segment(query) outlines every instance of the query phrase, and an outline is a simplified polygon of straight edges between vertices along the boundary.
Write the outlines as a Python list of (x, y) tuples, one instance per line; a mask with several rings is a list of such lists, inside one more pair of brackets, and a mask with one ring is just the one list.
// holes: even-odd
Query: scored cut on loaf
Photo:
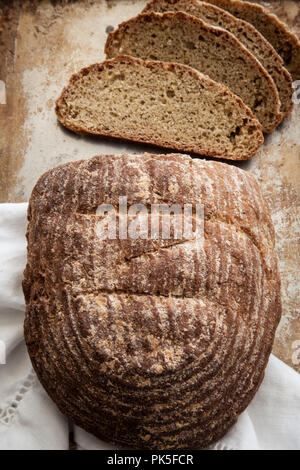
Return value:
[(270, 13), (266, 8), (261, 5), (246, 1), (234, 0), (207, 0), (208, 2), (226, 10), (237, 17), (242, 19), (252, 24), (272, 45), (281, 57), (282, 57), (287, 68), (294, 80), (300, 80), (300, 42), (297, 36), (292, 32), (290, 30), (287, 25), (283, 22), (274, 14)]
[[(102, 439), (135, 449), (165, 449), (204, 448), (224, 435), (253, 398), (262, 380), (280, 316), (280, 283), (274, 246), (274, 232), (268, 207), (253, 176), (231, 165), (205, 161), (182, 155), (144, 155), (103, 155), (90, 159), (65, 164), (50, 170), (40, 178), (32, 193), (28, 211), (28, 256), (23, 285), (26, 302), (25, 338), (31, 361), (41, 383), (62, 412), (73, 422)], [(204, 204), (204, 245), (199, 252), (196, 239), (102, 239), (97, 236), (97, 206), (110, 203), (118, 211), (119, 196), (128, 197), (128, 205), (172, 204)]]
[(260, 124), (247, 106), (227, 88), (217, 83), (193, 69), (181, 64), (171, 64), (155, 61), (145, 61), (131, 57), (121, 56), (83, 69), (78, 73), (73, 75), (56, 103), (56, 111), (59, 121), (70, 130), (77, 132), (112, 137), (197, 153), (203, 155), (228, 159), (241, 160), (249, 158), (255, 154), (263, 141), (263, 137)]
[(293, 94), (292, 77), (284, 66), (282, 58), (278, 54), (270, 43), (249, 23), (237, 18), (226, 11), (211, 4), (197, 0), (150, 0), (142, 12), (143, 13), (153, 11), (163, 13), (169, 11), (183, 11), (199, 18), (212, 25), (221, 27), (234, 34), (241, 43), (257, 58), (273, 79), (278, 91), (281, 104), (280, 110), (284, 120), (289, 116), (293, 108), (293, 102), (292, 98)]
[(200, 19), (182, 12), (173, 12), (159, 13), (152, 12), (142, 14), (120, 24), (118, 28), (109, 34), (104, 48), (108, 58), (114, 57), (120, 54), (126, 54), (144, 59), (154, 59), (163, 61), (183, 63), (196, 69), (216, 81), (224, 84), (250, 107), (262, 125), (264, 132), (270, 132), (281, 122), (280, 103), (278, 92), (273, 80), (255, 57), (232, 34), (225, 30), (208, 24)]

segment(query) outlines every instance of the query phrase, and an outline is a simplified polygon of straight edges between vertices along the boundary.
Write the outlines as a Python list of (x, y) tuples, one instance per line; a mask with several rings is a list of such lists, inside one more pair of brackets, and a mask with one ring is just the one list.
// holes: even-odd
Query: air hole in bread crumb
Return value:
[(121, 80), (121, 81), (125, 80), (125, 75), (123, 74), (117, 74), (112, 77), (112, 81)]
[(173, 98), (175, 96), (175, 92), (173, 90), (169, 89), (167, 91), (167, 95), (169, 98)]
[(248, 129), (248, 134), (250, 135), (254, 133), (256, 129), (254, 126), (250, 126)]
[(262, 98), (258, 98), (258, 96), (255, 100), (254, 107), (256, 108), (260, 106), (262, 104), (263, 100)]
[(185, 44), (187, 48), (191, 50), (195, 50), (196, 48), (195, 44), (193, 42), (189, 41), (185, 41)]
[(237, 126), (235, 130), (236, 131), (231, 132), (230, 136), (229, 137), (231, 142), (234, 142), (236, 137), (236, 136), (240, 135), (241, 127), (239, 126)]

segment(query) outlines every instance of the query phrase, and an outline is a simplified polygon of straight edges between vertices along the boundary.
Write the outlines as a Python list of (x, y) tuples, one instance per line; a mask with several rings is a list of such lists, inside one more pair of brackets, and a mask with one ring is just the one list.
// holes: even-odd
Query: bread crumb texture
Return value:
[(231, 33), (221, 28), (210, 25), (200, 19), (186, 13), (180, 11), (176, 12), (157, 13), (153, 12), (141, 14), (123, 23), (113, 32), (108, 35), (105, 49), (108, 59), (121, 54), (125, 54), (140, 58), (182, 63), (194, 68), (207, 75), (212, 79), (227, 86), (231, 91), (242, 99), (245, 104), (249, 106), (262, 125), (264, 132), (271, 132), (281, 122), (280, 103), (278, 91), (272, 78), (250, 51)]
[(300, 42), (297, 36), (289, 30), (288, 26), (283, 22), (279, 20), (277, 16), (273, 14), (266, 8), (261, 5), (239, 0), (208, 0), (208, 2), (213, 4), (252, 24), (272, 45), (282, 58), (287, 68), (294, 80), (300, 80)]
[(263, 137), (260, 124), (247, 106), (227, 88), (217, 83), (187, 66), (155, 61), (145, 61), (130, 57), (118, 57), (99, 64), (95, 64), (82, 70), (73, 76), (57, 101), (56, 110), (58, 118), (63, 125), (76, 132), (121, 138), (195, 153), (208, 156), (239, 160), (247, 159), (254, 155), (263, 142)]
[(282, 114), (282, 118), (285, 119), (290, 115), (293, 107), (292, 94), (293, 96), (292, 77), (284, 65), (283, 60), (273, 47), (257, 29), (253, 25), (234, 16), (221, 8), (211, 4), (197, 0), (151, 0), (146, 6), (143, 11), (145, 13), (151, 11), (161, 12), (174, 11), (181, 11), (197, 17), (208, 23), (225, 29), (234, 35), (260, 62), (273, 79), (278, 91), (281, 104), (280, 110)]

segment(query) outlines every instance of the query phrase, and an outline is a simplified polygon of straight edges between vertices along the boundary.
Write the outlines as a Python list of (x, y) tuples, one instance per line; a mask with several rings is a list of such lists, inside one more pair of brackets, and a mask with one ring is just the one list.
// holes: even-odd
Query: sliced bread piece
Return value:
[(264, 132), (270, 132), (281, 122), (280, 103), (278, 92), (273, 80), (255, 57), (230, 33), (223, 29), (210, 25), (195, 17), (182, 12), (168, 12), (162, 14), (151, 12), (142, 14), (123, 23), (113, 32), (108, 35), (105, 50), (108, 58), (114, 57), (120, 54), (124, 54), (146, 59), (183, 63), (194, 68), (207, 75), (212, 79), (227, 86), (250, 107), (262, 125)]
[(234, 34), (241, 43), (257, 58), (273, 79), (278, 90), (281, 106), (280, 110), (285, 120), (290, 114), (293, 107), (293, 102), (292, 98), (293, 94), (292, 77), (284, 66), (282, 59), (269, 42), (249, 23), (237, 18), (226, 11), (211, 4), (197, 0), (150, 0), (144, 9), (142, 13), (153, 11), (163, 13), (169, 11), (182, 11), (197, 17), (212, 25), (221, 27)]
[(215, 82), (206, 76), (189, 67), (179, 64), (154, 61), (145, 61), (131, 57), (120, 56), (115, 59), (92, 65), (73, 75), (68, 85), (63, 91), (56, 104), (56, 111), (59, 121), (69, 129), (78, 133), (113, 137), (196, 153), (207, 156), (238, 160), (248, 159), (256, 153), (263, 141), (261, 126), (248, 107), (226, 87)]
[(283, 22), (279, 20), (277, 16), (271, 13), (261, 5), (260, 5), (246, 1), (234, 0), (207, 0), (208, 2), (228, 11), (232, 14), (250, 23), (268, 40), (283, 59), (286, 66), (293, 78), (293, 80), (300, 80), (300, 42), (296, 35), (290, 31), (287, 25)]

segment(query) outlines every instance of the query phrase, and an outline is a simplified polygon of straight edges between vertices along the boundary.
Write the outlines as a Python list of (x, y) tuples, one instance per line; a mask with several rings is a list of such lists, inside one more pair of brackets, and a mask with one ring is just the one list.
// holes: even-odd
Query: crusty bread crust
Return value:
[[(274, 232), (268, 207), (253, 176), (231, 165), (194, 159), (183, 155), (103, 155), (90, 159), (64, 164), (50, 170), (41, 177), (33, 190), (28, 209), (28, 258), (23, 285), (26, 302), (25, 339), (33, 366), (43, 386), (62, 412), (75, 423), (102, 439), (135, 449), (163, 449), (204, 448), (224, 435), (252, 399), (262, 379), (271, 349), (281, 310), (279, 277), (274, 247)], [(100, 240), (96, 235), (96, 208), (103, 203), (117, 207), (119, 195), (127, 195), (130, 204), (204, 204), (204, 244), (199, 253), (195, 239)]]
[(153, 11), (162, 13), (168, 11), (182, 11), (195, 16), (203, 20), (212, 25), (222, 27), (236, 36), (239, 41), (257, 58), (273, 79), (278, 90), (281, 103), (281, 110), (283, 119), (287, 119), (291, 113), (293, 108), (293, 102), (292, 98), (293, 92), (292, 77), (284, 66), (283, 60), (268, 41), (251, 24), (234, 16), (228, 12), (212, 4), (197, 0), (150, 0), (141, 13)]
[[(206, 58), (198, 70), (208, 75), (213, 79), (228, 86), (232, 92), (241, 97), (245, 104), (251, 107), (248, 101), (253, 101), (253, 97), (259, 94), (261, 99), (259, 107), (255, 109), (255, 100), (251, 109), (260, 121), (264, 132), (271, 132), (282, 122), (282, 115), (280, 111), (280, 101), (278, 91), (273, 80), (267, 71), (255, 57), (234, 35), (222, 28), (213, 26), (196, 17), (180, 11), (175, 12), (155, 13), (156, 12), (143, 13), (120, 24), (118, 28), (108, 35), (105, 47), (105, 52), (108, 59), (121, 54), (136, 56), (146, 60), (151, 59), (145, 46), (150, 47), (149, 41), (155, 40), (147, 35), (155, 26), (168, 34), (168, 27), (172, 28), (177, 26), (176, 32), (181, 33), (183, 26), (187, 34), (191, 33), (197, 38), (206, 34), (215, 43), (222, 44), (218, 51), (219, 60), (223, 60), (224, 49), (228, 50), (242, 58), (242, 65), (237, 73), (244, 74), (243, 81), (247, 81), (247, 86), (241, 86), (241, 77), (236, 77), (234, 81), (226, 81), (227, 77), (231, 72), (235, 57), (233, 57), (231, 62), (218, 69), (216, 61), (211, 60), (218, 72), (222, 74), (223, 81), (216, 77), (213, 70), (207, 67)], [(187, 55), (187, 51), (178, 40), (178, 46), (168, 49), (164, 43), (160, 45), (160, 56), (158, 60), (183, 63), (187, 57), (182, 58), (181, 54)], [(202, 50), (199, 46), (198, 55), (192, 53), (185, 63), (197, 69), (196, 61), (202, 57)], [(255, 73), (255, 80), (260, 83), (256, 89), (253, 85), (253, 80), (247, 75)], [(138, 40), (132, 36), (139, 33), (141, 37)], [(252, 93), (248, 90), (252, 86)], [(245, 73), (245, 63), (247, 68)]]
[[(73, 75), (56, 103), (56, 113), (59, 120), (64, 126), (77, 133), (82, 134), (92, 134), (151, 144), (156, 146), (191, 152), (211, 157), (238, 160), (243, 160), (253, 157), (263, 142), (262, 128), (259, 122), (254, 116), (249, 108), (225, 86), (215, 82), (208, 77), (189, 67), (178, 63), (166, 63), (155, 61), (144, 61), (137, 58), (126, 56), (120, 56), (113, 59), (105, 61), (99, 64), (94, 64)], [(68, 97), (70, 93), (76, 93), (76, 83), (79, 78), (90, 73), (97, 73), (107, 69), (115, 69), (117, 72), (120, 65), (127, 65), (133, 73), (135, 69), (144, 68), (153, 71), (154, 80), (156, 72), (169, 73), (173, 73), (180, 76), (189, 76), (196, 80), (199, 84), (200, 89), (204, 86), (214, 90), (214, 100), (218, 95), (227, 97), (228, 101), (234, 106), (242, 119), (245, 127), (251, 129), (247, 143), (243, 151), (237, 149), (230, 154), (226, 153), (222, 145), (216, 147), (217, 150), (212, 151), (205, 146), (205, 141), (199, 139), (199, 143), (196, 144), (192, 142), (186, 143), (180, 140), (162, 140), (154, 136), (149, 122), (149, 131), (147, 134), (139, 131), (138, 122), (135, 132), (128, 134), (120, 124), (118, 130), (106, 129), (104, 126), (91, 128), (77, 122), (69, 117), (68, 112)], [(102, 116), (100, 110), (98, 115)], [(180, 133), (180, 122), (179, 125), (178, 123)]]
[(283, 59), (287, 68), (294, 80), (300, 80), (300, 42), (297, 36), (291, 32), (287, 25), (283, 22), (279, 20), (277, 16), (261, 5), (246, 1), (234, 0), (207, 0), (208, 2), (226, 10), (238, 17), (254, 25), (258, 31), (260, 31), (271, 44)]

